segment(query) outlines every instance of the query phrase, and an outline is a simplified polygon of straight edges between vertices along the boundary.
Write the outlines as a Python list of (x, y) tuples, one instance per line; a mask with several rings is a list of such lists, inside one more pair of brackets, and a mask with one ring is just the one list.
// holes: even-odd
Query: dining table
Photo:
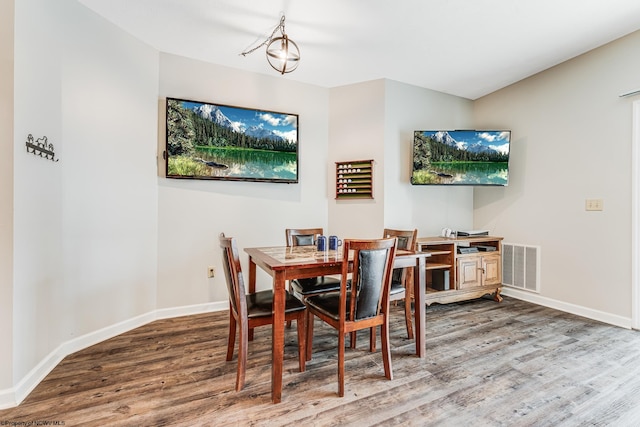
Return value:
[[(249, 257), (249, 292), (255, 292), (257, 267), (259, 267), (272, 277), (273, 295), (272, 358), (271, 396), (273, 403), (281, 403), (284, 350), (285, 318), (285, 286), (288, 280), (340, 274), (342, 271), (343, 255), (341, 246), (336, 250), (318, 251), (315, 246), (276, 246), (268, 247), (244, 248)], [(425, 306), (426, 280), (426, 259), (430, 253), (417, 251), (401, 250), (397, 249), (394, 261), (393, 268), (414, 268), (414, 289), (415, 307), (414, 311), (415, 323), (415, 339), (416, 355), (422, 359), (426, 355), (425, 342), (426, 310)], [(253, 330), (248, 332), (251, 339)]]

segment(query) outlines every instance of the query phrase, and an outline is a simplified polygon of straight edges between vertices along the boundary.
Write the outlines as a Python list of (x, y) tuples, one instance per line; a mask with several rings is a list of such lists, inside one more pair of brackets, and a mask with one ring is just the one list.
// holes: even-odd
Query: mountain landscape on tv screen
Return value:
[(298, 181), (298, 150), (297, 115), (218, 105), (168, 98), (167, 105), (166, 131), (167, 135), (167, 176), (178, 178), (199, 178), (264, 181), (293, 183)]
[[(502, 131), (497, 134), (494, 132), (472, 132), (479, 135), (472, 140), (458, 140), (450, 135), (450, 131), (437, 131), (430, 136), (432, 140), (456, 149), (463, 152), (478, 154), (486, 154), (496, 161), (507, 161), (509, 152), (508, 131)], [(466, 131), (457, 131), (461, 133), (468, 134)], [(460, 158), (464, 156), (461, 152)]]
[(467, 130), (445, 131), (415, 131), (414, 136), (412, 175), (411, 180), (412, 184), (491, 185), (507, 185), (510, 136), (510, 131), (489, 131)]
[(230, 129), (235, 132), (259, 139), (267, 139), (279, 141), (287, 141), (284, 137), (269, 129), (255, 125), (243, 127), (241, 123), (231, 121), (222, 111), (218, 106), (210, 104), (203, 104), (201, 105), (192, 107), (193, 111), (201, 118), (212, 122), (222, 127)]

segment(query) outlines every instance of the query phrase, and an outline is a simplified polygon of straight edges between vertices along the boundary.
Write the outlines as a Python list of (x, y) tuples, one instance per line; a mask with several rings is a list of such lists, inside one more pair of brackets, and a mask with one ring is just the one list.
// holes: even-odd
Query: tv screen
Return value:
[(166, 98), (166, 145), (165, 154), (167, 178), (180, 178), (293, 183), (298, 183), (298, 115), (172, 98)]
[(504, 186), (508, 185), (510, 131), (500, 130), (439, 130), (435, 131), (414, 131), (411, 183), (415, 185), (468, 185), (491, 186)]

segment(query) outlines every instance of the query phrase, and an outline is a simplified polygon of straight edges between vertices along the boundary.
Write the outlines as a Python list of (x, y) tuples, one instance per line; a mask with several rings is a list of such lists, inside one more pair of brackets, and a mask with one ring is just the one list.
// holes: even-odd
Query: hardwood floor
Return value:
[(287, 329), (282, 404), (270, 404), (270, 327), (257, 328), (255, 340), (250, 343), (245, 390), (234, 392), (236, 360), (225, 362), (228, 312), (222, 312), (156, 321), (66, 357), (18, 407), (0, 411), (0, 422), (61, 421), (67, 426), (143, 426), (304, 425), (521, 426), (638, 426), (640, 421), (640, 333), (611, 326), (507, 297), (500, 304), (488, 299), (449, 305), (433, 305), (427, 309), (427, 358), (421, 360), (414, 355), (414, 342), (407, 339), (402, 303), (393, 308), (391, 337), (394, 380), (385, 380), (380, 353), (368, 353), (368, 336), (362, 332), (358, 350), (346, 350), (346, 385), (344, 398), (337, 397), (337, 341), (334, 329), (316, 322), (313, 357), (304, 373), (298, 373), (295, 327)]

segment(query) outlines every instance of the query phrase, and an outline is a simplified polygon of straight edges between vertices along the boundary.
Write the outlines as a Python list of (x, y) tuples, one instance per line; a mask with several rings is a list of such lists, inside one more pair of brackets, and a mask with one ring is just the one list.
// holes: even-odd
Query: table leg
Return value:
[(272, 399), (273, 403), (278, 403), (281, 401), (282, 387), (283, 362), (284, 354), (285, 302), (285, 281), (283, 272), (275, 272), (274, 279), (273, 306), (272, 344)]
[(426, 264), (425, 257), (418, 257), (416, 260), (416, 265), (414, 268), (414, 291), (415, 305), (414, 309), (415, 317), (415, 333), (416, 353), (420, 358), (424, 358), (426, 355), (426, 310), (425, 306), (426, 284)]
[[(248, 293), (256, 293), (256, 265), (252, 257), (249, 255), (249, 276), (248, 289)], [(254, 328), (249, 328), (247, 336), (249, 341), (253, 341), (254, 337)]]
[(252, 257), (250, 255), (249, 258), (249, 275), (248, 292), (251, 293), (255, 293), (256, 289), (256, 265)]

